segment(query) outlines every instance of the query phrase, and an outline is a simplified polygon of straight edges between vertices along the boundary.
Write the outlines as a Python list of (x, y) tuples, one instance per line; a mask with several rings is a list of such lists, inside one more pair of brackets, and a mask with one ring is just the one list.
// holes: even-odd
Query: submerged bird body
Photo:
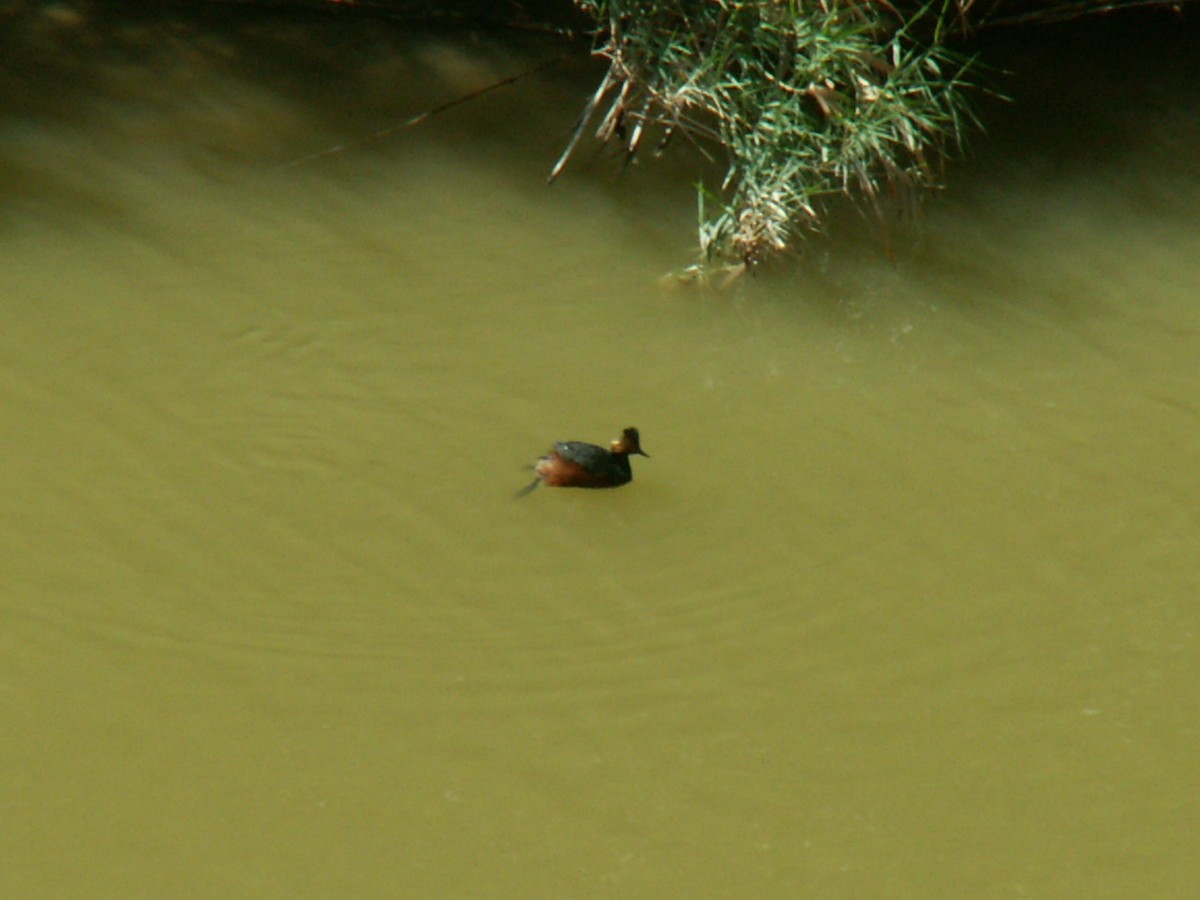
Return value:
[(569, 441), (556, 443), (550, 453), (540, 458), (534, 465), (536, 480), (520, 493), (524, 494), (533, 490), (540, 482), (553, 487), (609, 488), (623, 485), (631, 481), (633, 476), (629, 458), (631, 454), (648, 456), (640, 447), (638, 429), (630, 427), (624, 430), (621, 437), (613, 441), (608, 449), (587, 442)]

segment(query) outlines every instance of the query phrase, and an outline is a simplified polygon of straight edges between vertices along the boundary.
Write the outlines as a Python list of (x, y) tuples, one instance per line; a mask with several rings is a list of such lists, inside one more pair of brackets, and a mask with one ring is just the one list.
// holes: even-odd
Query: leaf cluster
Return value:
[[(598, 23), (595, 53), (609, 61), (609, 70), (581, 119), (580, 131), (603, 108), (596, 134), (603, 140), (619, 142), (630, 157), (637, 153), (647, 132), (660, 132), (659, 148), (675, 133), (724, 151), (727, 167), (721, 185), (702, 194), (699, 242), (704, 261), (736, 261), (749, 266), (788, 247), (803, 232), (820, 226), (827, 197), (848, 193), (875, 203), (887, 188), (936, 185), (936, 163), (947, 149), (957, 145), (972, 120), (964, 92), (967, 63), (934, 42), (924, 44), (915, 39), (913, 26), (928, 10), (904, 20), (887, 5), (867, 0), (576, 0)], [(558, 169), (578, 139), (578, 130)]]

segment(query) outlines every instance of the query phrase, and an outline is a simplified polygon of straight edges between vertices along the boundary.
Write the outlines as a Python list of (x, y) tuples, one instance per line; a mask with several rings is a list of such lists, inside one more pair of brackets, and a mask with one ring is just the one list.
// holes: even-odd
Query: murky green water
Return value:
[[(1149, 79), (1139, 61), (1103, 46), (1096, 67), (1034, 72), (1019, 107), (995, 109), (990, 136), (927, 209), (919, 247), (902, 239), (893, 265), (872, 229), (848, 220), (793, 268), (721, 293), (662, 290), (655, 278), (687, 258), (693, 198), (667, 162), (614, 179), (604, 166), (579, 168), (552, 190), (541, 184), (591, 83), (585, 71), (550, 71), (412, 131), (291, 169), (276, 165), (364, 135), (528, 65), (536, 52), (402, 36), (382, 23), (74, 22), (60, 13), (23, 38), (4, 79), (0, 211), (0, 755), (4, 896), (821, 897), (1186, 897), (1197, 884), (1200, 554), (1200, 164), (1200, 90), (1184, 61)], [(557, 438), (606, 441), (633, 423), (648, 449), (620, 492), (540, 491), (517, 502), (525, 465)]]

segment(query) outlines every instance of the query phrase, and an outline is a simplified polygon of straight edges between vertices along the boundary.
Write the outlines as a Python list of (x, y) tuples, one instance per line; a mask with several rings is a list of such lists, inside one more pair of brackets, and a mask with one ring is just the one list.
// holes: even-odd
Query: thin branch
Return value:
[(359, 140), (329, 147), (320, 151), (281, 164), (277, 169), (287, 169), (339, 154), (348, 150), (360, 148), (384, 139), (404, 130), (422, 123), (434, 116), (476, 99), (498, 89), (512, 84), (526, 77), (545, 70), (567, 58), (571, 54), (563, 54), (538, 64), (525, 71), (508, 77), (478, 90), (439, 105), (409, 118), (398, 124), (375, 132)]

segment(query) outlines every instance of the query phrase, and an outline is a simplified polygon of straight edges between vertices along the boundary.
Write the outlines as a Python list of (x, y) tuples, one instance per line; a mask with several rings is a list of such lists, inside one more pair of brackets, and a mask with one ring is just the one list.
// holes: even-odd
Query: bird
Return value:
[(527, 495), (541, 483), (551, 487), (611, 488), (627, 484), (633, 477), (629, 456), (633, 454), (649, 457), (640, 447), (640, 436), (637, 428), (626, 427), (619, 438), (612, 441), (609, 448), (579, 441), (556, 442), (548, 455), (541, 456), (532, 467), (536, 477), (532, 483), (518, 492), (518, 496)]

